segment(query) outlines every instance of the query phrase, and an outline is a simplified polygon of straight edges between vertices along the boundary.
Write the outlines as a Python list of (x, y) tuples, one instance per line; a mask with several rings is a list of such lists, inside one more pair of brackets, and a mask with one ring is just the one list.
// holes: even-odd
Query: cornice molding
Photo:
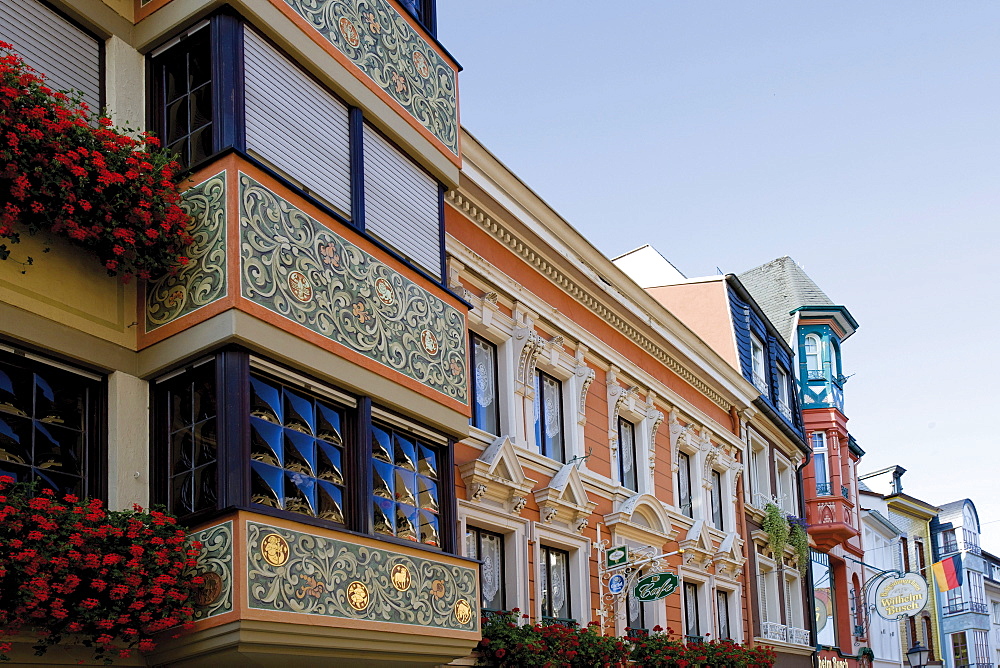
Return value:
[(448, 201), (497, 240), (587, 308), (610, 324), (722, 409), (728, 412), (732, 404), (725, 397), (699, 378), (665, 350), (598, 299), (506, 228), (457, 191), (451, 190), (446, 195)]

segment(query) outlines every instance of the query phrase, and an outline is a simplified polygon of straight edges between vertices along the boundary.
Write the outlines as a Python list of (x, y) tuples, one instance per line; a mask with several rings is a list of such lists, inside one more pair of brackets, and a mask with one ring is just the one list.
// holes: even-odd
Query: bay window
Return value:
[(243, 508), (313, 524), (373, 534), (387, 540), (420, 544), (429, 549), (452, 551), (454, 507), (451, 454), (447, 438), (370, 404), (370, 398), (354, 396), (236, 350), (219, 353), (156, 381), (154, 397), (155, 499), (189, 522), (228, 508)]

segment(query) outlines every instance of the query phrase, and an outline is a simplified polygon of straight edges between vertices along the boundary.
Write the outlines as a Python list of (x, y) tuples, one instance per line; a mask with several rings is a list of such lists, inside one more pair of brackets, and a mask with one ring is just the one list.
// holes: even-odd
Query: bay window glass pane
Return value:
[(474, 399), (472, 421), (473, 426), (493, 434), (499, 434), (500, 430), (499, 419), (499, 397), (497, 371), (497, 350), (495, 345), (473, 334), (472, 339), (473, 364), (472, 375)]
[(345, 476), (343, 431), (345, 420), (344, 408), (266, 377), (254, 375), (250, 378), (251, 388), (250, 435), (251, 502), (342, 524), (345, 522), (344, 503), (344, 488), (348, 481)]
[(206, 27), (198, 30), (155, 58), (152, 63), (157, 111), (159, 122), (158, 135), (165, 138), (165, 144), (174, 154), (175, 159), (184, 167), (189, 167), (211, 154), (213, 149), (213, 121), (211, 66), (210, 29)]
[(181, 516), (215, 508), (217, 500), (217, 466), (218, 454), (215, 363), (210, 361), (174, 377), (156, 388), (163, 398), (161, 403), (167, 412), (165, 416), (168, 471), (168, 507), (171, 512)]
[(372, 491), (371, 508), (373, 527), (376, 532), (434, 547), (440, 547), (440, 495), (436, 449), (433, 445), (387, 425), (373, 424), (371, 428), (372, 454)]

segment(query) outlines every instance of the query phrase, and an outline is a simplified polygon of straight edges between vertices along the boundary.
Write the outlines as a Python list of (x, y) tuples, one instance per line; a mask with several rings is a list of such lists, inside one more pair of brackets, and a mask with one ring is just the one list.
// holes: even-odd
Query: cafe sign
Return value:
[(909, 572), (898, 576), (886, 578), (874, 589), (873, 602), (877, 612), (882, 618), (889, 620), (896, 620), (914, 616), (923, 610), (928, 600), (928, 586), (926, 580), (917, 573)]
[(638, 601), (645, 602), (655, 601), (666, 597), (675, 591), (679, 583), (677, 575), (673, 573), (653, 573), (640, 578), (633, 587), (633, 595)]

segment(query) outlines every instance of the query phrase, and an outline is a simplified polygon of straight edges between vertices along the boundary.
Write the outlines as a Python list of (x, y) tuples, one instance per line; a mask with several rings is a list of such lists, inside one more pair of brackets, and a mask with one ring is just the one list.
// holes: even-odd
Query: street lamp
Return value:
[(917, 641), (907, 653), (907, 660), (911, 668), (922, 668), (927, 665), (929, 658), (930, 650), (923, 646)]

